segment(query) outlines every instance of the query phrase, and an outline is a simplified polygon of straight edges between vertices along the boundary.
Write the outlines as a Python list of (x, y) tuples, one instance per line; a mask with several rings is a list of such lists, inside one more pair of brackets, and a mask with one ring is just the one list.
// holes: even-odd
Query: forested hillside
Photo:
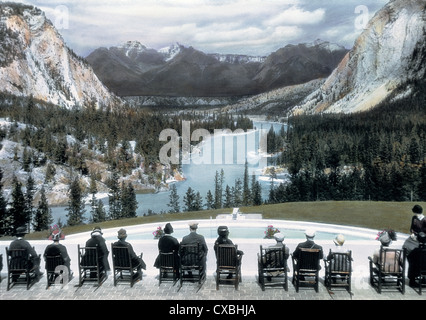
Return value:
[(425, 82), (417, 83), (411, 95), (397, 99), (398, 93), (370, 111), (351, 114), (325, 114), (291, 117), (285, 150), (279, 160), (281, 164), (287, 167), (291, 176), (291, 183), (286, 186), (282, 185), (271, 192), (270, 202), (325, 200), (380, 200), (391, 201), (426, 200), (426, 97)]

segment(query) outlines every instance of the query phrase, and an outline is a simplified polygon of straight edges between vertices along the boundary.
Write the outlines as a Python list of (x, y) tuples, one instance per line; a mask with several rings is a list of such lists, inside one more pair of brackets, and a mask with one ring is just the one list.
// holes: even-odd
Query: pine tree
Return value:
[(243, 199), (242, 200), (243, 194), (243, 189), (241, 179), (237, 178), (235, 181), (235, 184), (233, 190), (233, 206), (235, 207), (239, 207), (242, 205)]
[(95, 176), (92, 172), (90, 179), (89, 193), (92, 194), (90, 204), (91, 202), (91, 210), (90, 212), (92, 219), (93, 222), (100, 222), (98, 221), (94, 221), (98, 219), (95, 217), (97, 213), (96, 211), (98, 203), (96, 197), (97, 191), (98, 193), (97, 186)]
[(133, 186), (131, 182), (130, 182), (126, 185), (123, 181), (121, 191), (121, 208), (122, 210), (121, 217), (126, 218), (132, 218), (137, 216), (136, 209), (137, 211), (138, 205), (136, 198), (136, 194)]
[(83, 196), (82, 191), (80, 185), (79, 177), (75, 177), (72, 181), (69, 189), (70, 197), (68, 202), (68, 206), (65, 211), (68, 211), (67, 218), (68, 218), (67, 223), (70, 226), (79, 225), (83, 223), (84, 221), (85, 205)]
[(99, 199), (97, 202), (97, 205), (95, 209), (94, 215), (92, 219), (93, 221), (91, 222), (96, 223), (106, 221), (107, 217), (107, 215), (102, 200)]
[(214, 207), (214, 198), (212, 193), (211, 190), (208, 190), (206, 197), (206, 209), (209, 210), (213, 209)]
[(172, 184), (170, 188), (170, 193), (168, 206), (170, 207), (169, 213), (175, 213), (180, 212), (179, 197), (178, 192), (177, 194), (177, 189), (175, 184)]
[(194, 190), (190, 187), (188, 187), (187, 191), (183, 199), (183, 201), (185, 205), (184, 211), (190, 212), (188, 211), (194, 211), (195, 205), (196, 207), (195, 200), (195, 195)]
[(120, 219), (121, 217), (121, 195), (120, 188), (118, 180), (118, 172), (114, 171), (111, 178), (110, 182), (109, 207), (109, 215), (110, 219)]
[(218, 171), (216, 171), (215, 178), (215, 204), (214, 208), (217, 209), (223, 208), (222, 207), (222, 195), (223, 191), (224, 175), (224, 170), (222, 169), (220, 173), (220, 175)]
[(10, 220), (9, 213), (7, 209), (7, 202), (4, 196), (3, 191), (3, 185), (2, 181), (3, 175), (3, 171), (0, 167), (0, 236), (3, 235), (11, 234), (11, 227), (9, 221)]
[(202, 210), (203, 206), (203, 202), (202, 197), (200, 193), (201, 192), (196, 192), (194, 201), (194, 205), (193, 209), (194, 211), (198, 211)]
[(233, 195), (233, 193), (229, 185), (226, 185), (224, 193), (224, 200), (223, 207), (226, 208), (230, 208), (234, 206)]
[(46, 197), (45, 190), (44, 186), (43, 186), (40, 191), (40, 198), (37, 209), (36, 210), (33, 225), (34, 230), (37, 231), (47, 230), (53, 221), (52, 215), (48, 205), (48, 202)]
[(246, 159), (245, 166), (243, 181), (243, 196), (242, 203), (245, 207), (246, 206), (250, 205), (251, 201), (251, 194), (249, 184), (249, 180), (248, 163)]
[(15, 229), (22, 226), (27, 226), (29, 222), (28, 212), (26, 204), (26, 200), (23, 192), (22, 191), (22, 185), (15, 176), (13, 179), (12, 201), (10, 204), (10, 215), (12, 222), (13, 230), (17, 230)]
[(261, 186), (259, 182), (260, 181), (257, 181), (255, 176), (253, 173), (252, 178), (251, 190), (252, 196), (252, 202), (254, 206), (257, 206), (262, 204), (262, 199)]
[(32, 222), (34, 212), (33, 207), (34, 195), (35, 191), (34, 180), (31, 174), (28, 177), (27, 181), (25, 197), (26, 203), (27, 213), (29, 221), (28, 222), (28, 226), (30, 229), (31, 220)]

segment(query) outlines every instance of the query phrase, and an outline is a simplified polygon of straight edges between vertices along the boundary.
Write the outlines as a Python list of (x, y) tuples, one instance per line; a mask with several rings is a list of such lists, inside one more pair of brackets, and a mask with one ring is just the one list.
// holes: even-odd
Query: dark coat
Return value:
[(410, 232), (416, 234), (416, 235), (421, 232), (422, 232), (426, 233), (426, 217), (421, 220), (418, 219), (417, 215), (414, 215), (411, 221)]
[[(179, 258), (179, 248), (180, 246), (178, 240), (174, 237), (169, 234), (166, 234), (160, 238), (158, 242), (158, 250), (164, 253), (169, 253), (174, 251), (175, 266), (178, 266), (180, 261)], [(159, 256), (160, 255), (158, 255), (154, 263), (154, 267), (158, 268), (160, 267)]]
[(46, 258), (46, 256), (55, 256), (59, 255), (63, 258), (64, 264), (68, 269), (70, 272), (70, 262), (71, 260), (68, 254), (67, 250), (65, 246), (57, 242), (55, 242), (47, 246), (44, 252), (44, 258)]
[(320, 252), (319, 259), (323, 259), (323, 251), (322, 247), (316, 244), (315, 243), (315, 242), (311, 240), (307, 240), (307, 241), (300, 243), (297, 246), (293, 253), (293, 257), (296, 259), (299, 259), (300, 255), (301, 248), (312, 249), (320, 249)]
[(200, 235), (195, 232), (190, 232), (188, 235), (184, 236), (180, 244), (182, 245), (191, 244), (197, 244), (198, 242), (200, 249), (199, 256), (200, 262), (203, 267), (203, 270), (207, 269), (206, 268), (206, 264), (208, 248), (205, 240), (204, 236)]
[(127, 247), (129, 250), (132, 266), (132, 267), (136, 267), (139, 266), (143, 269), (146, 270), (146, 265), (144, 261), (136, 254), (131, 244), (125, 241), (125, 239), (121, 239), (119, 240), (113, 244), (114, 246), (123, 247)]
[(98, 235), (92, 235), (92, 236), (86, 243), (86, 247), (94, 247), (98, 246), (98, 256), (101, 268), (106, 271), (110, 271), (110, 267), (108, 259), (109, 252), (107, 248), (105, 240), (102, 236)]
[(28, 267), (33, 267), (33, 266), (37, 269), (36, 272), (37, 274), (41, 274), (41, 271), (39, 270), (40, 266), (40, 258), (33, 247), (30, 244), (30, 243), (22, 238), (17, 238), (17, 239), (13, 241), (10, 245), (9, 249), (25, 249), (29, 255), (30, 257), (30, 262), (33, 265)]

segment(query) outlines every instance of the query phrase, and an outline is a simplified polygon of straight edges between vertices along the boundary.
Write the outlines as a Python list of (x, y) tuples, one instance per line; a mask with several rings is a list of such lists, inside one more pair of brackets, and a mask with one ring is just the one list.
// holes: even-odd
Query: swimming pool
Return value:
[[(272, 225), (285, 235), (285, 239), (296, 239), (301, 240), (305, 239), (304, 231), (312, 226), (308, 224), (300, 223), (293, 224), (288, 222), (259, 220), (258, 221), (208, 220), (202, 221), (201, 219), (197, 233), (203, 235), (207, 241), (218, 238), (217, 229), (219, 225), (225, 225), (229, 227), (229, 239), (264, 239), (268, 225)], [(376, 231), (366, 230), (360, 230), (357, 228), (327, 225), (320, 227), (316, 223), (316, 240), (333, 240), (338, 233), (344, 234), (346, 240), (374, 240), (376, 235)], [(165, 223), (154, 224), (126, 227), (128, 236), (127, 241), (150, 240), (154, 240), (154, 233), (158, 227), (164, 228)], [(189, 233), (188, 222), (174, 222), (172, 224), (174, 229), (173, 236), (179, 240)], [(116, 241), (118, 229), (113, 232), (104, 233), (104, 238), (108, 241)]]

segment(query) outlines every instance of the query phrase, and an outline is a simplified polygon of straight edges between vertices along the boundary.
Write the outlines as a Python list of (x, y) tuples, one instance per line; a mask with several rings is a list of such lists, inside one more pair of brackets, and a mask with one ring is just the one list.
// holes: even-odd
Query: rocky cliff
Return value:
[(66, 45), (63, 39), (42, 11), (32, 6), (10, 3), (0, 3), (0, 87), (2, 91), (19, 96), (32, 96), (36, 99), (69, 108), (77, 105), (82, 106), (89, 103), (94, 103), (98, 105), (111, 105), (119, 101), (98, 78), (89, 64), (75, 54)]
[(392, 0), (373, 17), (364, 31), (356, 40), (353, 48), (344, 58), (320, 88), (307, 97), (302, 103), (293, 109), (293, 113), (343, 112), (345, 113), (356, 112), (370, 109), (388, 97), (398, 88), (404, 87), (405, 93), (409, 95), (411, 88), (409, 84), (425, 77), (426, 65), (426, 2), (422, 0)]

